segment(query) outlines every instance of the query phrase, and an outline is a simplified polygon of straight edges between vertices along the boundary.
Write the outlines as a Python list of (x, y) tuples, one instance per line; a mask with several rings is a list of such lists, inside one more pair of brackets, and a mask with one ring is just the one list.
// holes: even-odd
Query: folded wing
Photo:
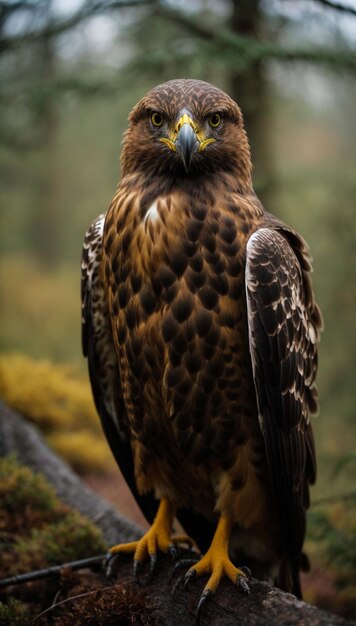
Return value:
[(300, 594), (298, 573), (301, 565), (301, 554), (305, 533), (305, 512), (309, 504), (309, 485), (315, 481), (316, 465), (312, 431), (308, 417), (317, 410), (315, 379), (317, 367), (317, 343), (322, 322), (320, 312), (314, 300), (310, 279), (310, 262), (305, 243), (295, 232), (285, 228), (266, 227), (258, 230), (252, 235), (247, 244), (246, 275), (246, 286), (250, 348), (261, 428), (264, 435), (267, 458), (274, 490), (285, 552), (291, 567), (295, 593)]
[(101, 274), (102, 246), (102, 239), (105, 217), (101, 215), (93, 223), (86, 234), (83, 246), (82, 259), (81, 291), (82, 307), (82, 344), (84, 356), (88, 359), (89, 375), (96, 408), (100, 417), (103, 429), (113, 454), (130, 489), (147, 520), (152, 524), (157, 508), (157, 503), (152, 494), (139, 495), (135, 482), (132, 452), (126, 413), (121, 391), (120, 380), (120, 374), (113, 340), (104, 284)]

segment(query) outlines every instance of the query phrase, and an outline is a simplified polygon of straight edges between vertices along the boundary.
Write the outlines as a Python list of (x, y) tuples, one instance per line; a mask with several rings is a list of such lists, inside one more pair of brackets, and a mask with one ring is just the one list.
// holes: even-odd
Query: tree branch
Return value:
[(223, 49), (225, 53), (229, 50), (234, 56), (237, 64), (241, 65), (243, 59), (245, 66), (264, 59), (273, 59), (283, 62), (304, 62), (330, 65), (354, 70), (356, 66), (356, 50), (338, 50), (323, 48), (306, 49), (281, 47), (272, 43), (259, 41), (253, 38), (234, 34), (219, 27), (215, 29), (181, 12), (159, 4), (153, 11), (156, 15), (180, 25), (194, 35), (212, 44), (218, 48)]
[(76, 26), (87, 19), (96, 15), (126, 8), (134, 8), (144, 6), (148, 6), (154, 3), (154, 0), (116, 0), (100, 1), (94, 2), (86, 2), (71, 16), (61, 20), (51, 21), (44, 27), (37, 30), (25, 32), (21, 34), (4, 36), (0, 38), (0, 53), (21, 46), (22, 44), (33, 43), (43, 39), (58, 36)]
[(314, 0), (314, 2), (317, 2), (329, 8), (345, 13), (356, 16), (356, 9), (352, 7), (343, 5), (343, 4), (337, 2), (333, 2), (330, 0)]

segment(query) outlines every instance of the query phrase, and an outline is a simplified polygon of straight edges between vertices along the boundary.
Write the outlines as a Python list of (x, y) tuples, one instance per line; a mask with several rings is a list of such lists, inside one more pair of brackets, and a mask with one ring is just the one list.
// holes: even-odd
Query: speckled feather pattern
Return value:
[[(115, 318), (113, 333), (120, 364), (122, 389), (131, 429), (139, 443), (134, 445), (139, 461), (137, 479), (146, 490), (154, 486), (162, 493), (168, 486), (178, 503), (193, 506), (197, 491), (184, 470), (179, 481), (180, 458), (197, 467), (206, 466), (208, 473), (220, 466), (232, 472), (233, 484), (242, 487), (246, 481), (245, 472), (236, 461), (238, 447), (249, 448), (252, 429), (262, 449), (250, 450), (251, 462), (256, 459), (259, 465), (264, 454), (263, 441), (257, 422), (251, 419), (257, 412), (250, 364), (244, 298), (244, 258), (246, 241), (254, 222), (254, 214), (236, 203), (236, 216), (227, 206), (208, 211), (205, 196), (191, 208), (189, 196), (177, 192), (157, 202), (157, 215), (154, 220), (141, 210), (139, 197), (129, 198), (130, 212), (119, 196), (107, 215), (105, 234), (106, 257), (105, 270), (110, 281), (109, 300)], [(215, 504), (211, 497), (211, 483), (207, 481), (206, 502), (197, 507), (212, 514)], [(167, 465), (164, 477), (157, 466), (157, 459)]]
[[(86, 235), (83, 246), (82, 261), (81, 295), (82, 299), (82, 338), (83, 352), (87, 357), (89, 349), (92, 353), (91, 360), (92, 376), (100, 380), (100, 392), (93, 395), (100, 413), (102, 402), (121, 435), (120, 424), (118, 417), (122, 409), (122, 399), (118, 374), (116, 353), (112, 340), (112, 333), (107, 300), (105, 296), (105, 288), (100, 276), (100, 270), (102, 259), (102, 243), (105, 215), (100, 215), (93, 223)], [(96, 384), (96, 380), (92, 380), (92, 385)]]
[[(264, 211), (252, 189), (250, 152), (239, 108), (226, 94), (204, 82), (175, 80), (153, 89), (132, 111), (122, 156), (123, 176), (104, 221), (102, 216), (89, 229), (83, 248), (83, 340), (85, 353), (91, 352), (95, 368), (91, 374), (94, 396), (101, 398), (120, 436), (126, 437), (131, 450), (135, 484), (140, 494), (154, 492), (157, 497), (167, 496), (177, 507), (196, 511), (209, 520), (216, 520), (219, 512), (228, 511), (236, 523), (233, 541), (270, 574), (286, 558), (297, 571), (305, 532), (305, 510), (308, 505), (308, 485), (315, 478), (315, 456), (309, 416), (316, 408), (315, 376), (317, 365), (317, 342), (322, 321), (310, 284), (310, 261), (305, 243), (298, 234)], [(157, 110), (174, 120), (186, 108), (198, 121), (215, 109), (223, 113), (224, 126), (218, 138), (193, 165), (189, 177), (147, 126), (147, 110)], [(283, 587), (294, 588), (287, 575), (281, 582)]]

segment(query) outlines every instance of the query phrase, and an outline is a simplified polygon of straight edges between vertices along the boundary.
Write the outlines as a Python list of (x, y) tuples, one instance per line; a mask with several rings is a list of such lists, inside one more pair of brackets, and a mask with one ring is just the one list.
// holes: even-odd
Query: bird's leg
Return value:
[(228, 557), (228, 550), (229, 538), (233, 524), (229, 514), (223, 513), (220, 517), (211, 545), (206, 553), (199, 562), (191, 567), (186, 574), (184, 579), (185, 587), (192, 580), (204, 575), (210, 575), (199, 600), (197, 612), (197, 622), (199, 622), (200, 613), (202, 608), (205, 603), (216, 591), (223, 576), (227, 576), (232, 582), (241, 588), (243, 592), (250, 593), (249, 585), (247, 581), (250, 576), (248, 568), (243, 567), (239, 568), (235, 567)]
[(141, 539), (124, 544), (120, 544), (113, 546), (110, 550), (110, 555), (125, 554), (134, 553), (134, 573), (137, 577), (144, 563), (148, 558), (150, 562), (149, 568), (150, 576), (153, 573), (157, 558), (157, 551), (169, 552), (174, 560), (177, 556), (177, 545), (180, 543), (187, 543), (192, 546), (193, 542), (189, 537), (181, 536), (176, 537), (172, 536), (172, 530), (175, 513), (175, 509), (168, 499), (162, 498), (154, 521), (151, 527)]

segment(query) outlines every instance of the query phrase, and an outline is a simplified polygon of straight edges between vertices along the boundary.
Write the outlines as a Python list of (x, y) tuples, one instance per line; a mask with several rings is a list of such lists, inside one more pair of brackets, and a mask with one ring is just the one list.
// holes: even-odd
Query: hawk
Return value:
[(236, 567), (237, 561), (249, 564), (255, 574), (301, 597), (299, 573), (308, 562), (302, 551), (309, 500), (309, 485), (315, 481), (316, 465), (310, 415), (316, 412), (317, 343), (323, 320), (313, 294), (310, 277), (311, 267), (307, 245), (298, 233), (264, 210), (252, 187), (250, 148), (238, 105), (220, 89), (200, 80), (172, 80), (152, 89), (132, 110), (121, 153), (122, 177), (107, 213), (98, 217), (86, 233), (82, 264), (82, 310), (83, 344), (96, 406), (111, 450), (133, 494), (151, 526), (141, 540), (112, 547), (111, 553), (133, 553), (136, 574), (147, 559), (153, 572), (158, 551), (175, 553), (175, 544), (184, 538), (172, 536), (175, 517), (205, 555), (188, 569), (185, 581), (205, 575), (209, 576), (198, 606), (198, 611), (225, 575), (248, 593), (248, 567)]

